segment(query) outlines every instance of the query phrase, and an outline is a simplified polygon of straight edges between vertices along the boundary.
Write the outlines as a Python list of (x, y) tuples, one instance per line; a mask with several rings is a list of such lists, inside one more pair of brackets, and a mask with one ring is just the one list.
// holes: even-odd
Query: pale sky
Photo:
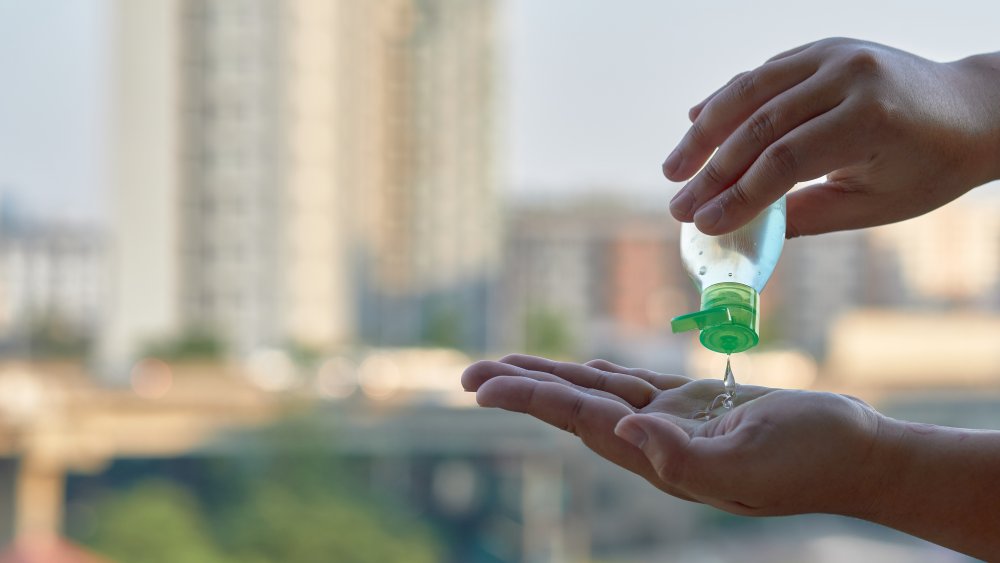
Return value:
[(103, 43), (106, 39), (103, 0), (0, 0), (0, 190), (13, 194), (20, 203), (34, 213), (63, 218), (90, 220), (102, 216), (104, 201), (104, 99), (106, 86)]
[[(971, 53), (1000, 50), (1000, 2), (985, 0), (972, 2), (840, 0), (825, 3), (784, 0), (689, 2), (662, 0), (501, 0), (504, 44), (501, 95), (504, 100), (502, 170), (506, 171), (505, 191), (514, 195), (573, 194), (595, 187), (620, 191), (625, 196), (645, 199), (667, 197), (675, 188), (660, 177), (659, 164), (687, 127), (686, 110), (738, 71), (752, 68), (775, 53), (812, 40), (835, 35), (857, 37), (886, 43), (936, 60), (952, 60)], [(29, 209), (52, 216), (92, 219), (103, 216), (105, 171), (101, 141), (106, 84), (107, 0), (0, 0), (0, 188), (14, 193)]]
[(954, 60), (976, 52), (1000, 51), (1000, 3), (994, 0), (968, 1), (914, 0), (898, 1), (848, 0), (805, 2), (800, 0), (681, 2), (665, 0), (510, 0), (507, 26), (510, 38), (509, 165), (511, 189), (518, 194), (549, 192), (573, 193), (588, 185), (617, 189), (644, 199), (666, 197), (677, 189), (661, 177), (659, 165), (687, 129), (687, 110), (738, 72), (755, 67), (773, 55), (797, 45), (832, 36), (856, 37), (887, 44), (936, 60)]

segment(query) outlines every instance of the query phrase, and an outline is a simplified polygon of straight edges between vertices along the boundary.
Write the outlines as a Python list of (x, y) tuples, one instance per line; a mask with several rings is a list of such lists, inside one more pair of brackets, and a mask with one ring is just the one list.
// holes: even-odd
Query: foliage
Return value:
[(42, 316), (29, 321), (26, 336), (28, 349), (32, 356), (44, 358), (77, 358), (85, 356), (91, 348), (91, 338), (80, 329), (73, 326), (56, 316)]
[(204, 328), (191, 328), (176, 337), (152, 343), (146, 347), (142, 356), (151, 356), (167, 361), (206, 360), (218, 360), (223, 358), (226, 352), (224, 344), (217, 334)]
[(180, 561), (195, 563), (322, 563), (331, 561), (431, 563), (442, 560), (443, 551), (432, 530), (402, 506), (400, 499), (378, 499), (357, 486), (358, 482), (329, 445), (328, 431), (309, 420), (293, 420), (248, 436), (233, 436), (231, 442), (239, 446), (241, 454), (202, 459), (187, 476), (186, 486), (147, 479), (96, 504), (96, 533), (79, 539), (115, 560), (125, 563), (161, 563)]
[(324, 355), (324, 351), (322, 348), (296, 340), (290, 340), (285, 343), (284, 349), (294, 364), (300, 368), (312, 368), (320, 363)]
[(437, 550), (424, 531), (404, 522), (393, 523), (368, 504), (326, 491), (318, 491), (308, 497), (280, 484), (265, 483), (258, 487), (241, 507), (229, 514), (227, 538), (240, 560), (258, 559), (264, 561), (299, 563), (325, 563), (331, 561), (350, 561), (358, 563), (396, 562), (431, 563), (439, 560)]
[(225, 563), (232, 561), (221, 554), (214, 544), (197, 502), (185, 488), (167, 482), (151, 480), (102, 502), (97, 508), (98, 522), (94, 535), (88, 542), (93, 548), (115, 561), (134, 563), (171, 563), (182, 561), (189, 563)]
[(525, 351), (530, 354), (553, 358), (566, 358), (571, 356), (575, 347), (573, 335), (565, 316), (554, 311), (543, 309), (530, 309), (524, 317), (525, 341)]
[(459, 313), (454, 309), (439, 306), (432, 309), (425, 323), (423, 334), (423, 343), (430, 346), (463, 349), (463, 332), (462, 319)]

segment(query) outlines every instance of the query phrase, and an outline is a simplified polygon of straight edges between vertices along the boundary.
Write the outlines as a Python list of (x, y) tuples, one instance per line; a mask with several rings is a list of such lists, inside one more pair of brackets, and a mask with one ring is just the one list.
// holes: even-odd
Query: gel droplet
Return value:
[(736, 398), (737, 386), (734, 375), (731, 368), (731, 358), (727, 355), (727, 362), (724, 377), (724, 381), (725, 397), (723, 401), (723, 407), (728, 410), (733, 408)]
[(734, 408), (736, 404), (738, 386), (732, 371), (730, 358), (727, 354), (727, 361), (725, 373), (723, 379), (724, 386), (723, 391), (714, 398), (704, 410), (700, 410), (692, 414), (692, 420), (707, 421), (722, 415)]

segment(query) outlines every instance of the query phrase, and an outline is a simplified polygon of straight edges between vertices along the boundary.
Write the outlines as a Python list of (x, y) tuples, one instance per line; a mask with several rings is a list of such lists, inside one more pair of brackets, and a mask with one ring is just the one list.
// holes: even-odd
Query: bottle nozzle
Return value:
[(729, 309), (725, 307), (715, 307), (679, 316), (671, 320), (671, 328), (674, 333), (684, 332), (692, 330), (703, 330), (707, 328), (732, 322), (732, 316)]
[(759, 319), (758, 315), (759, 293), (751, 287), (733, 282), (724, 282), (707, 287), (702, 295), (702, 307), (700, 311), (676, 317), (671, 322), (672, 331), (676, 333), (692, 330), (701, 330), (700, 341), (707, 348), (717, 352), (730, 354), (748, 350), (758, 343)]

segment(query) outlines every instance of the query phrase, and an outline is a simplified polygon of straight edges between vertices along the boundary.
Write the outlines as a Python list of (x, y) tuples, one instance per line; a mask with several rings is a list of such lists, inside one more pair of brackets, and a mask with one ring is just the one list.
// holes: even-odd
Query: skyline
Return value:
[[(1000, 6), (978, 1), (959, 12), (929, 1), (872, 3), (854, 0), (821, 11), (804, 9), (789, 0), (777, 0), (753, 7), (732, 2), (721, 19), (719, 5), (674, 4), (640, 0), (610, 5), (594, 0), (543, 3), (509, 0), (503, 8), (501, 94), (501, 147), (497, 155), (504, 177), (502, 193), (511, 197), (584, 195), (596, 189), (616, 189), (626, 199), (665, 201), (677, 187), (661, 178), (658, 165), (687, 127), (686, 110), (736, 72), (755, 66), (778, 51), (823, 37), (843, 35), (883, 42), (938, 61), (1000, 48), (992, 39), (991, 26), (1000, 14)], [(107, 0), (20, 2), (0, 0), (0, 72), (10, 86), (0, 90), (0, 190), (11, 193), (32, 215), (99, 223), (108, 217), (106, 132), (100, 129), (108, 110), (110, 39)], [(708, 28), (714, 30), (714, 43), (697, 44)], [(673, 56), (669, 53), (696, 53), (690, 56)]]

